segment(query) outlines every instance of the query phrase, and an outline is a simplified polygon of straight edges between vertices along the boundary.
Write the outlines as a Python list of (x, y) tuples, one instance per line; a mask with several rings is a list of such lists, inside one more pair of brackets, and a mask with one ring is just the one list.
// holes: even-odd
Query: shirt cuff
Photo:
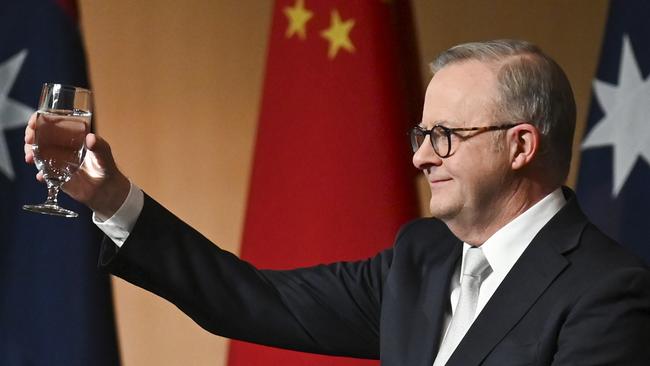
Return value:
[(129, 192), (125, 200), (117, 211), (105, 221), (101, 220), (94, 212), (92, 218), (94, 224), (110, 239), (120, 248), (128, 237), (134, 226), (142, 210), (144, 203), (144, 195), (141, 189), (131, 182)]

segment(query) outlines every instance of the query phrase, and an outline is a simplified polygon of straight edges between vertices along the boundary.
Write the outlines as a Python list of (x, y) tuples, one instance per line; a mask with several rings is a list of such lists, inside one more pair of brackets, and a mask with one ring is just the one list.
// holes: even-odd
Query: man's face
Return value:
[[(443, 159), (436, 155), (428, 137), (413, 157), (413, 164), (425, 174), (431, 191), (430, 209), (433, 216), (439, 218), (447, 223), (478, 225), (484, 224), (505, 199), (505, 184), (510, 173), (510, 168), (507, 147), (498, 148), (497, 144), (505, 142), (505, 138), (494, 131), (480, 133), (473, 136), (471, 132), (458, 132), (463, 135), (472, 137), (464, 139), (452, 135), (452, 155)], [(498, 95), (495, 71), (489, 65), (476, 61), (466, 61), (460, 63), (448, 65), (436, 73), (427, 88), (421, 126), (428, 130), (438, 123), (450, 128), (463, 127), (477, 127), (495, 125), (506, 121), (496, 120), (495, 105)]]

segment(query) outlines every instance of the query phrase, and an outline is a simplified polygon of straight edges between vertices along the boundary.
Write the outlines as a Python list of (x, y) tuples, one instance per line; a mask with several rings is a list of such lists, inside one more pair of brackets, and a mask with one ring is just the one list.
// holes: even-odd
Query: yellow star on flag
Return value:
[(337, 55), (338, 51), (342, 48), (351, 53), (355, 50), (354, 46), (349, 37), (349, 34), (355, 23), (354, 19), (349, 19), (343, 22), (337, 10), (333, 10), (331, 14), (331, 22), (329, 28), (321, 32), (321, 36), (325, 38), (329, 41), (328, 57), (332, 59)]
[(300, 39), (306, 39), (306, 25), (309, 20), (313, 17), (313, 13), (304, 7), (304, 0), (296, 0), (295, 4), (291, 7), (285, 7), (283, 11), (289, 20), (289, 24), (285, 33), (285, 37), (289, 38), (296, 34), (297, 34)]

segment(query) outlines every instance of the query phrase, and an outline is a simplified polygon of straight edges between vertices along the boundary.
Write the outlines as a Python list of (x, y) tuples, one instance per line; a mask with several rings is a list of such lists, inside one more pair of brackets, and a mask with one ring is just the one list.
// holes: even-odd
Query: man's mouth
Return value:
[(428, 178), (430, 185), (435, 185), (447, 182), (453, 180), (450, 178)]

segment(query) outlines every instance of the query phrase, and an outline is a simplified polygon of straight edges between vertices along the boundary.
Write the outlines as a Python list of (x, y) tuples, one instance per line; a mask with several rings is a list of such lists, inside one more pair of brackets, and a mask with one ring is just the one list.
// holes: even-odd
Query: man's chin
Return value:
[(443, 221), (451, 219), (453, 215), (453, 210), (447, 207), (441, 206), (439, 202), (433, 203), (433, 202), (429, 205), (431, 217), (433, 217), (439, 219)]

